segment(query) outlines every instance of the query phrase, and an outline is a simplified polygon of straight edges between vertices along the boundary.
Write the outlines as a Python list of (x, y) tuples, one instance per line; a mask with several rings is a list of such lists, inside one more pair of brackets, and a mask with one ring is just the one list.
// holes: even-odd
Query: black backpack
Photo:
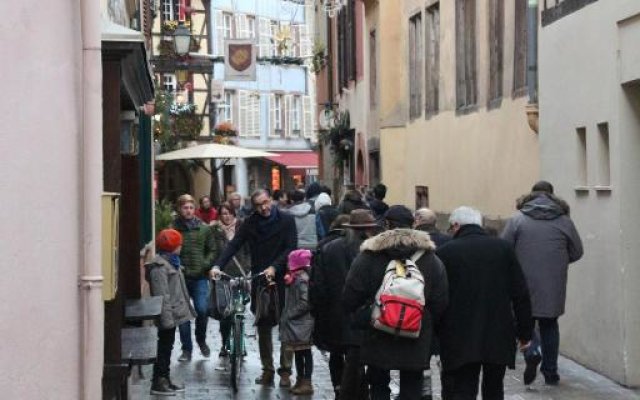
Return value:
[(216, 280), (212, 282), (212, 288), (210, 292), (209, 313), (210, 317), (219, 321), (225, 319), (233, 313), (233, 296), (229, 280)]
[(255, 323), (256, 326), (260, 326), (273, 327), (279, 324), (280, 316), (280, 310), (278, 289), (275, 283), (260, 279), (258, 283), (258, 287), (256, 288)]

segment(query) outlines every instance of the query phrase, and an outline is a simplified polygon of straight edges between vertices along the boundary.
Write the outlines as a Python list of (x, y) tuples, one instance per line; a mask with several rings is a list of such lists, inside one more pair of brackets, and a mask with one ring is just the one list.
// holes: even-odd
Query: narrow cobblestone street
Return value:
[[(333, 399), (333, 392), (328, 369), (328, 356), (314, 349), (314, 367), (313, 380), (315, 391), (314, 396), (291, 396), (287, 390), (277, 387), (277, 377), (275, 387), (269, 388), (256, 385), (252, 382), (261, 372), (255, 328), (249, 325), (253, 321), (247, 320), (249, 336), (245, 338), (249, 353), (242, 366), (241, 388), (235, 397), (229, 385), (228, 361), (217, 357), (220, 347), (220, 338), (217, 321), (210, 320), (208, 331), (208, 342), (212, 350), (212, 356), (207, 360), (195, 349), (191, 363), (181, 363), (177, 361), (180, 354), (180, 341), (177, 334), (172, 359), (171, 372), (173, 380), (186, 383), (186, 392), (175, 397), (179, 399), (198, 400), (213, 399), (217, 400), (232, 399), (254, 399), (258, 400), (277, 399)], [(561, 357), (559, 364), (562, 381), (558, 387), (546, 386), (541, 376), (530, 388), (525, 388), (522, 383), (523, 360), (519, 356), (516, 370), (507, 372), (505, 379), (505, 399), (510, 400), (631, 400), (640, 399), (640, 392), (628, 390), (606, 378), (582, 367), (570, 360)], [(130, 392), (132, 400), (162, 399), (164, 396), (151, 396), (149, 392), (151, 383), (151, 366), (142, 367), (143, 378), (138, 373), (137, 367), (132, 373)], [(434, 399), (441, 399), (437, 368), (433, 362), (434, 379)], [(397, 377), (392, 382), (392, 391), (397, 394)], [(274, 328), (274, 346), (278, 346), (277, 332)], [(276, 349), (273, 354), (278, 354)]]

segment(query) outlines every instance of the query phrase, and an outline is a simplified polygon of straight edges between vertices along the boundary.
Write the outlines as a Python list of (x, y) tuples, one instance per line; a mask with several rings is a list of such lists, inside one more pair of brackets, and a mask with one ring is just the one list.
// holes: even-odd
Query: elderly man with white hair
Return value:
[(443, 245), (451, 239), (451, 237), (440, 232), (436, 226), (437, 220), (436, 213), (430, 209), (426, 208), (420, 208), (414, 212), (414, 229), (426, 232), (428, 233), (432, 241), (439, 247)]
[(453, 239), (436, 251), (445, 266), (449, 282), (449, 307), (444, 316), (440, 330), (443, 395), (443, 400), (475, 400), (478, 393), (479, 374), (482, 370), (482, 399), (504, 399), (503, 383), (506, 367), (515, 368), (516, 338), (519, 342), (521, 351), (530, 346), (533, 324), (529, 294), (523, 273), (512, 246), (504, 240), (487, 235), (482, 226), (482, 216), (479, 211), (470, 207), (458, 207), (451, 215), (449, 221)]

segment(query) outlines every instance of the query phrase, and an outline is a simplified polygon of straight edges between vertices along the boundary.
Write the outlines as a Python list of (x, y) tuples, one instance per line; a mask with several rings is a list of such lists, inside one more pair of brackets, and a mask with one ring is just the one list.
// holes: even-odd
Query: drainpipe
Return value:
[(102, 299), (101, 238), (101, 195), (103, 190), (102, 151), (102, 76), (101, 53), (101, 23), (100, 2), (93, 0), (80, 0), (82, 47), (82, 93), (81, 154), (83, 154), (81, 163), (82, 215), (80, 234), (82, 244), (81, 269), (79, 279), (81, 310), (80, 371), (80, 400), (93, 400), (102, 398), (102, 384), (104, 329), (104, 307)]
[(538, 109), (538, 42), (538, 0), (528, 0), (527, 17), (527, 77), (529, 101), (526, 109), (529, 125), (534, 132), (538, 133), (539, 110)]

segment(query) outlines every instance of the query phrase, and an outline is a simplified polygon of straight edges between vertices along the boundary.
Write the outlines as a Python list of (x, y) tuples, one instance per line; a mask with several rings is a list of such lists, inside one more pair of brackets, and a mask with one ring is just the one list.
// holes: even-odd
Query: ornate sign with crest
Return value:
[(225, 81), (256, 81), (256, 52), (254, 43), (252, 39), (229, 39), (225, 41)]

